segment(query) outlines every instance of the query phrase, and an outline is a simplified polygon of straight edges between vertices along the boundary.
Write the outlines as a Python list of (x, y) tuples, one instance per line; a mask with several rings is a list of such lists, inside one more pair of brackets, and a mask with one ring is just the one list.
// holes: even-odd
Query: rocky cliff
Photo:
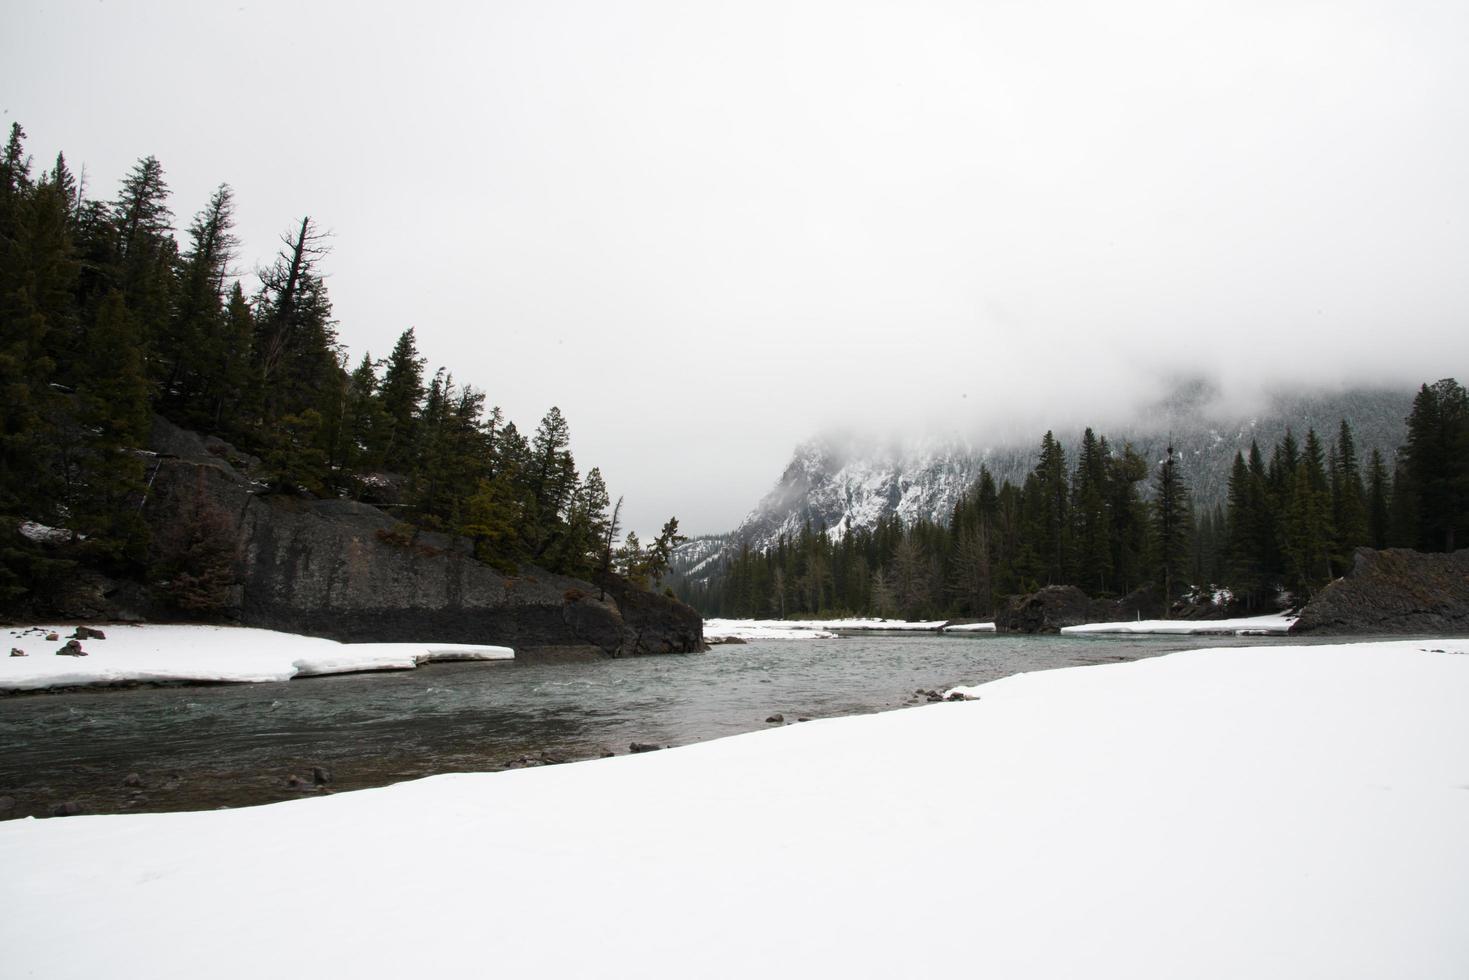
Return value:
[(1449, 554), (1428, 554), (1405, 549), (1372, 550), (1358, 548), (1350, 571), (1318, 592), (1302, 611), (1292, 633), (1443, 633), (1460, 634), (1469, 632), (1469, 548)]
[(155, 528), (165, 527), (192, 507), (207, 507), (234, 532), (238, 547), (231, 612), (242, 624), (354, 641), (424, 641), (504, 644), (531, 655), (538, 646), (613, 657), (702, 650), (702, 617), (684, 603), (610, 580), (602, 587), (528, 566), (509, 576), (476, 560), (467, 539), (406, 528), (377, 507), (348, 500), (318, 500), (263, 493), (248, 477), (252, 462), (216, 440), (206, 440), (159, 420), (153, 442), (159, 453), (145, 510)]

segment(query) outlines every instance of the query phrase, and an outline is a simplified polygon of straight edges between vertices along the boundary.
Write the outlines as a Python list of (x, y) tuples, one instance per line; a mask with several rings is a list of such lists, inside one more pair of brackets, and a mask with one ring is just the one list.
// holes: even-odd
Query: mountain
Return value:
[[(987, 466), (997, 482), (1021, 483), (1035, 463), (1041, 432), (1027, 443), (1003, 442), (987, 445), (975, 441), (922, 439), (906, 445), (883, 445), (853, 437), (821, 436), (800, 444), (775, 485), (731, 533), (694, 539), (679, 548), (672, 566), (676, 575), (702, 579), (727, 549), (766, 550), (783, 535), (794, 536), (808, 523), (837, 537), (850, 528), (872, 527), (878, 519), (895, 513), (906, 523), (923, 517), (944, 522), (958, 500)], [(1219, 407), (1218, 392), (1206, 383), (1193, 382), (1176, 389), (1139, 414), (1140, 421), (1099, 431), (1115, 449), (1130, 443), (1146, 460), (1161, 461), (1171, 441), (1197, 507), (1224, 504), (1230, 468), (1236, 451), (1247, 453), (1253, 439), (1266, 457), (1289, 428), (1301, 441), (1313, 427), (1326, 447), (1334, 441), (1342, 418), (1352, 426), (1359, 454), (1364, 464), (1375, 447), (1389, 463), (1405, 437), (1412, 390), (1356, 389), (1331, 393), (1275, 395), (1259, 413), (1243, 414)], [(1057, 430), (1072, 464), (1083, 433), (1079, 430)]]

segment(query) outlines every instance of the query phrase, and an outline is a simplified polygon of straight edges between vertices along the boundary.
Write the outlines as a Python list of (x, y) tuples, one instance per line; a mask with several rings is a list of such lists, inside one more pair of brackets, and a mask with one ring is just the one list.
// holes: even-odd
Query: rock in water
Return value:
[(633, 753), (642, 753), (660, 750), (662, 747), (656, 744), (650, 743), (632, 742), (629, 746), (629, 751)]
[(770, 716), (765, 719), (766, 723), (775, 724), (784, 724), (784, 718), (782, 714), (777, 713)]
[(1005, 607), (998, 612), (995, 618), (996, 629), (1000, 632), (1040, 633), (1056, 633), (1063, 627), (1103, 621), (1115, 618), (1116, 603), (1089, 598), (1081, 589), (1074, 586), (1048, 586), (1028, 595), (1010, 597)]

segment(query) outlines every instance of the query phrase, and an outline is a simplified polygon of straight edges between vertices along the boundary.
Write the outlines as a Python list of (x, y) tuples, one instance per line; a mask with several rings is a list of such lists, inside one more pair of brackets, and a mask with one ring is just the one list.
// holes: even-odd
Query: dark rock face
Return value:
[(997, 632), (1042, 633), (1054, 633), (1063, 627), (1109, 620), (1117, 610), (1117, 604), (1108, 600), (1092, 599), (1076, 586), (1048, 586), (1028, 595), (1009, 597), (1005, 607), (996, 614), (995, 623)]
[(1469, 630), (1469, 548), (1449, 554), (1428, 554), (1405, 549), (1372, 550), (1360, 547), (1355, 553), (1353, 567), (1346, 575), (1323, 588), (1304, 607), (1292, 633), (1462, 633)]
[(226, 614), (242, 624), (351, 641), (406, 641), (492, 643), (523, 649), (535, 647), (590, 647), (609, 657), (702, 651), (702, 618), (691, 607), (612, 578), (599, 587), (528, 566), (510, 577), (476, 560), (466, 539), (407, 528), (377, 507), (344, 499), (315, 500), (267, 494), (247, 477), (253, 463), (226, 444), (205, 440), (158, 420), (154, 442), (161, 453), (144, 513), (157, 528), (176, 518), (185, 500), (201, 498), (226, 516), (236, 529), (239, 548), (235, 593)]

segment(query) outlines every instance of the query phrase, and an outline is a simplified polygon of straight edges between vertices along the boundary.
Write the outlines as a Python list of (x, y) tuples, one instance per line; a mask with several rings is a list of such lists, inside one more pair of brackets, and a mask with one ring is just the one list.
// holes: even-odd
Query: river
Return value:
[[(145, 812), (248, 805), (373, 786), (439, 773), (496, 770), (548, 758), (567, 761), (627, 752), (632, 741), (672, 746), (769, 727), (766, 718), (780, 712), (788, 723), (924, 704), (916, 691), (989, 681), (1018, 672), (1138, 659), (1182, 649), (1281, 642), (1265, 638), (1116, 636), (1078, 637), (977, 634), (854, 634), (834, 640), (764, 641), (714, 647), (709, 653), (536, 667), (505, 662), (436, 664), (411, 671), (302, 679), (283, 683), (89, 690), (0, 698), (0, 798), (0, 817), (45, 816), (66, 802), (82, 813)], [(318, 767), (331, 779), (321, 787), (312, 776)]]

